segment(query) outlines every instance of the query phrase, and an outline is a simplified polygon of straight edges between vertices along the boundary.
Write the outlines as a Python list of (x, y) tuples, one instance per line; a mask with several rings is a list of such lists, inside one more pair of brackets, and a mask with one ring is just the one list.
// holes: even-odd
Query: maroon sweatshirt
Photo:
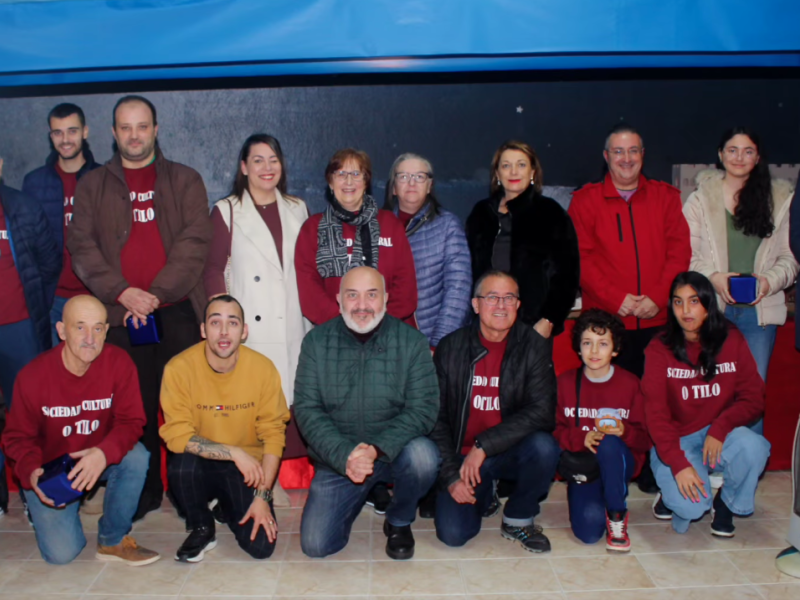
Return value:
[[(765, 387), (757, 371), (756, 365), (746, 341), (737, 328), (730, 327), (725, 342), (717, 357), (717, 374), (709, 381), (705, 381), (697, 370), (679, 361), (658, 337), (653, 339), (645, 351), (645, 373), (642, 381), (647, 426), (661, 461), (670, 466), (674, 475), (691, 465), (680, 445), (680, 439), (710, 425), (709, 435), (721, 441), (736, 427), (748, 425), (758, 419), (764, 411)], [(700, 343), (687, 341), (686, 346), (689, 360), (696, 365), (700, 352)]]
[(615, 367), (611, 378), (604, 382), (595, 382), (583, 375), (578, 427), (575, 423), (576, 393), (576, 368), (561, 374), (558, 378), (558, 400), (554, 436), (562, 449), (573, 452), (588, 451), (584, 444), (587, 432), (595, 429), (595, 419), (599, 409), (610, 408), (619, 410), (624, 424), (624, 432), (621, 438), (633, 453), (636, 463), (634, 475), (638, 474), (644, 462), (645, 454), (651, 447), (650, 438), (646, 430), (643, 402), (639, 379), (634, 375), (619, 367)]
[(65, 345), (60, 345), (40, 355), (20, 371), (15, 382), (12, 405), (2, 440), (3, 451), (12, 463), (23, 487), (30, 490), (30, 474), (42, 465), (67, 453), (98, 447), (104, 452), (108, 465), (118, 464), (142, 436), (145, 420), (136, 368), (128, 354), (118, 347), (107, 344), (82, 378), (72, 374), (64, 366), (61, 355)]

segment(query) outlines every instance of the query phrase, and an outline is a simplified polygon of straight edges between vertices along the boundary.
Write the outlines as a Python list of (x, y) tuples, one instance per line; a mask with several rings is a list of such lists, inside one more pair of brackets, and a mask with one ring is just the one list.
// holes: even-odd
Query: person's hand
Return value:
[(38, 479), (44, 472), (43, 468), (38, 468), (31, 473), (30, 480), (31, 486), (33, 490), (36, 494), (41, 502), (46, 505), (51, 507), (55, 507), (54, 501), (45, 495), (43, 491), (38, 487)]
[(632, 311), (635, 316), (640, 319), (652, 319), (659, 313), (659, 309), (653, 300), (646, 296), (642, 296), (638, 306)]
[(735, 301), (730, 294), (730, 285), (729, 278), (732, 276), (739, 276), (739, 273), (729, 272), (714, 272), (709, 278), (716, 291), (723, 299), (728, 304), (735, 304)]
[(703, 465), (709, 465), (712, 469), (716, 467), (720, 460), (724, 442), (717, 439), (707, 434), (703, 448)]
[(586, 435), (584, 442), (585, 447), (591, 452), (596, 454), (596, 448), (604, 437), (604, 433), (596, 431), (589, 431)]
[(467, 483), (470, 487), (474, 488), (481, 483), (480, 469), (486, 458), (486, 454), (484, 450), (473, 446), (465, 458), (460, 469), (460, 478)]
[(767, 279), (761, 275), (754, 275), (757, 279), (757, 296), (755, 300), (750, 305), (757, 305), (765, 297), (770, 294), (770, 285)]
[[(147, 316), (156, 310), (160, 303), (156, 296), (138, 288), (130, 287), (121, 293), (118, 300), (134, 318), (134, 327), (138, 329), (137, 319), (143, 324), (146, 320)], [(126, 314), (126, 320), (128, 315)]]
[(106, 468), (107, 464), (107, 460), (103, 451), (96, 447), (76, 452), (70, 453), (70, 457), (76, 459), (80, 459), (68, 475), (68, 478), (72, 483), (71, 487), (77, 491), (91, 490)]
[(377, 457), (377, 452), (373, 446), (366, 444), (362, 442), (357, 445), (348, 457), (346, 465), (346, 475), (355, 483), (363, 483), (367, 477), (373, 473), (374, 469), (374, 462)]
[(448, 491), (453, 499), (460, 504), (475, 504), (476, 502), (474, 488), (472, 487), (461, 479), (460, 479), (448, 486)]
[(244, 478), (245, 484), (249, 487), (257, 488), (263, 484), (264, 480), (264, 475), (261, 462), (256, 459), (239, 447), (233, 447), (230, 452), (232, 460)]
[(255, 496), (250, 506), (244, 516), (238, 524), (243, 525), (249, 520), (253, 518), (253, 526), (250, 537), (251, 542), (255, 540), (258, 533), (259, 528), (263, 527), (264, 530), (270, 543), (275, 542), (278, 532), (277, 522), (275, 521), (268, 503), (264, 500)]
[(553, 329), (553, 324), (546, 319), (542, 318), (533, 326), (534, 330), (538, 332), (543, 338), (547, 339), (551, 336)]
[(681, 494), (685, 499), (690, 500), (694, 503), (700, 502), (700, 496), (707, 498), (708, 496), (705, 490), (704, 483), (694, 468), (690, 466), (680, 471), (675, 477), (678, 488)]
[(622, 317), (626, 317), (632, 314), (639, 304), (644, 297), (645, 296), (636, 296), (631, 294), (627, 294), (622, 304), (618, 310), (618, 315)]

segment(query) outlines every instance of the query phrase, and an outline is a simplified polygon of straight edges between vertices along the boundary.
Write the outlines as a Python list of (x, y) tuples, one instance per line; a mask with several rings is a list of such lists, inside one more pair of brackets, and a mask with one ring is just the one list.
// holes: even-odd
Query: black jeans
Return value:
[[(249, 520), (242, 525), (238, 522), (243, 518), (253, 501), (253, 489), (247, 486), (242, 475), (233, 462), (209, 460), (190, 453), (170, 454), (168, 461), (168, 478), (170, 490), (186, 515), (187, 530), (205, 526), (214, 526), (214, 518), (208, 506), (209, 501), (215, 498), (219, 501), (226, 522), (241, 548), (253, 558), (262, 559), (269, 558), (274, 551), (275, 543), (269, 541), (263, 527), (259, 528), (256, 538), (250, 541), (254, 521)], [(276, 522), (273, 506), (270, 502), (270, 509)]]
[(157, 344), (138, 346), (131, 346), (126, 326), (111, 327), (108, 332), (107, 341), (124, 349), (131, 357), (137, 368), (144, 410), (147, 421), (141, 441), (150, 454), (149, 468), (142, 495), (146, 501), (161, 500), (164, 491), (161, 475), (161, 440), (158, 433), (159, 425), (158, 419), (160, 407), (160, 389), (164, 367), (171, 358), (200, 341), (199, 325), (190, 301), (186, 300), (181, 303), (158, 309), (162, 325), (162, 341)]
[(663, 327), (652, 327), (650, 328), (625, 330), (622, 337), (622, 346), (619, 355), (614, 363), (632, 373), (641, 379), (643, 375), (645, 363), (644, 351), (654, 336), (663, 331)]

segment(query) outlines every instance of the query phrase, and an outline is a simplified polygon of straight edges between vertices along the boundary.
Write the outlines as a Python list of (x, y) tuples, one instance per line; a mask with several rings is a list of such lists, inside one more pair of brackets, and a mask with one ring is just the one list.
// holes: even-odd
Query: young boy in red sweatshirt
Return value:
[[(619, 552), (628, 552), (631, 546), (627, 528), (628, 516), (626, 502), (628, 483), (640, 470), (651, 443), (645, 429), (641, 392), (638, 377), (610, 363), (619, 352), (624, 326), (618, 317), (599, 309), (590, 309), (582, 314), (575, 324), (572, 336), (573, 347), (584, 363), (584, 367), (563, 373), (558, 379), (557, 423), (554, 435), (563, 451), (562, 460), (583, 467), (583, 477), (567, 479), (570, 520), (573, 532), (581, 541), (592, 545), (606, 533), (607, 549)], [(598, 430), (597, 419), (612, 410), (617, 418), (615, 423), (600, 423), (602, 431)]]
[[(770, 442), (747, 427), (760, 419), (763, 414), (765, 387), (743, 334), (726, 320), (718, 307), (714, 288), (706, 277), (696, 272), (684, 272), (675, 278), (670, 291), (670, 308), (665, 332), (651, 342), (645, 352), (646, 364), (642, 386), (645, 402), (647, 428), (654, 442), (651, 454), (651, 464), (666, 507), (673, 511), (672, 524), (676, 532), (685, 534), (691, 521), (700, 518), (712, 508), (711, 534), (720, 537), (734, 537), (733, 515), (748, 515), (753, 512), (757, 484), (770, 453)], [(724, 473), (724, 484), (713, 499), (709, 479), (710, 470)]]

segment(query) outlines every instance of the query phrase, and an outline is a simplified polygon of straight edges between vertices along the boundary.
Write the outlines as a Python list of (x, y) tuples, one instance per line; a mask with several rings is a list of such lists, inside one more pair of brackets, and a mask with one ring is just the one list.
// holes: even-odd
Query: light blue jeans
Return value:
[[(714, 471), (724, 473), (724, 484), (720, 491), (723, 502), (735, 515), (745, 516), (754, 512), (754, 499), (759, 477), (764, 469), (772, 446), (763, 436), (746, 427), (737, 427), (730, 432), (724, 440), (721, 458)], [(672, 526), (677, 533), (686, 533), (692, 520), (700, 519), (711, 507), (713, 499), (709, 477), (710, 468), (703, 464), (703, 446), (710, 426), (680, 439), (681, 447), (686, 457), (703, 481), (708, 497), (700, 497), (700, 502), (692, 502), (681, 495), (671, 469), (661, 461), (655, 447), (651, 449), (651, 466), (662, 495), (664, 504), (673, 511)]]
[[(98, 544), (105, 546), (117, 546), (131, 529), (133, 517), (136, 511), (149, 464), (149, 453), (141, 443), (137, 443), (119, 464), (108, 466), (99, 479), (107, 482), (103, 515), (99, 522)], [(52, 508), (42, 503), (34, 491), (24, 490), (25, 498), (34, 525), (37, 544), (44, 560), (52, 564), (67, 564), (76, 558), (87, 544), (79, 516), (80, 502), (75, 501), (62, 508)]]
[[(745, 338), (756, 363), (758, 372), (764, 382), (766, 382), (768, 369), (776, 338), (777, 326), (773, 325), (759, 326), (757, 318), (757, 312), (755, 307), (743, 306), (729, 306), (725, 310), (725, 317), (736, 325)], [(758, 434), (763, 434), (763, 417), (750, 427)]]

